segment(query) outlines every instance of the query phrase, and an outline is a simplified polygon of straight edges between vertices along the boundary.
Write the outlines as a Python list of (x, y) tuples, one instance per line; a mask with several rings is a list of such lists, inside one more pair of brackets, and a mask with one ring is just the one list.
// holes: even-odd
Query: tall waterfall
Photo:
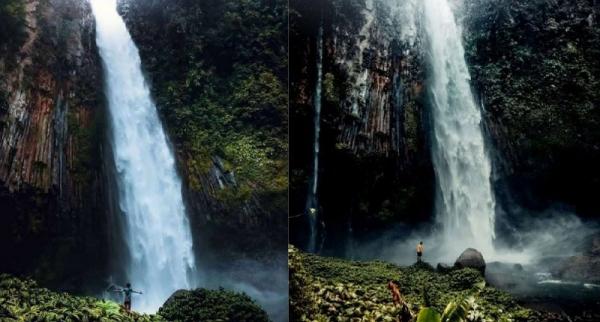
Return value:
[(313, 161), (312, 176), (309, 183), (309, 188), (306, 211), (309, 218), (310, 229), (308, 246), (307, 250), (310, 252), (318, 252), (317, 246), (319, 213), (319, 208), (317, 196), (319, 165), (320, 135), (322, 82), (323, 74), (322, 70), (323, 50), (323, 23), (321, 17), (317, 38), (317, 60), (316, 64), (317, 70), (317, 76), (315, 88), (314, 103), (314, 116), (313, 120), (314, 124), (313, 143)]
[(430, 76), (430, 95), (432, 103), (433, 135), (432, 134), (433, 160), (437, 183), (436, 217), (443, 228), (443, 244), (447, 249), (448, 256), (455, 257), (467, 247), (474, 247), (486, 254), (493, 254), (495, 203), (490, 180), (491, 172), (491, 164), (485, 149), (481, 112), (476, 104), (469, 85), (470, 75), (465, 61), (460, 29), (457, 24), (448, 0), (423, 0), (424, 28), (428, 38), (428, 56), (431, 69)]
[(155, 312), (175, 290), (191, 286), (189, 276), (195, 267), (191, 233), (182, 198), (181, 183), (175, 168), (175, 161), (141, 70), (139, 53), (129, 34), (124, 22), (117, 12), (116, 0), (91, 0), (92, 7), (96, 22), (96, 40), (103, 63), (106, 83), (106, 92), (109, 109), (112, 144), (119, 194), (119, 206), (125, 218), (126, 228), (126, 240), (130, 257), (127, 269), (129, 281), (135, 290), (140, 290), (144, 293), (133, 298), (133, 308), (138, 311)]

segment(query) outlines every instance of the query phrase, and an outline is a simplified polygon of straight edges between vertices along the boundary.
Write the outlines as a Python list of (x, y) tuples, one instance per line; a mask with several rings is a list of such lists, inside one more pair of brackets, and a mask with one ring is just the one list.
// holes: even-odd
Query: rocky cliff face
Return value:
[[(300, 243), (306, 231), (302, 218), (307, 194), (307, 178), (311, 175), (312, 113), (316, 71), (316, 39), (318, 25), (322, 23), (325, 31), (324, 90), (319, 198), (325, 223), (333, 240), (341, 241), (340, 231), (353, 231), (400, 222), (428, 219), (432, 213), (434, 182), (428, 144), (427, 71), (422, 33), (419, 23), (418, 2), (354, 1), (325, 1), (321, 7), (308, 5), (299, 0), (289, 3), (292, 9), (291, 24), (291, 193), (292, 239)], [(525, 208), (541, 210), (558, 204), (565, 205), (578, 214), (592, 216), (597, 208), (592, 195), (600, 183), (600, 175), (596, 166), (600, 155), (598, 147), (599, 97), (599, 39), (598, 16), (600, 5), (597, 1), (455, 1), (457, 17), (464, 28), (464, 42), (475, 94), (483, 107), (484, 125), (493, 157), (496, 197), (507, 213), (518, 215)]]
[(600, 174), (597, 165), (600, 160), (600, 134), (598, 130), (600, 123), (600, 27), (599, 22), (600, 2), (591, 0), (565, 1), (484, 1), (465, 1), (464, 8), (465, 43), (473, 81), (485, 110), (484, 117), (496, 155), (495, 162), (498, 181), (497, 187), (500, 197), (507, 204), (515, 202), (528, 208), (539, 209), (562, 203), (580, 215), (596, 216), (598, 210), (594, 192), (600, 188)]
[[(210, 262), (207, 250), (219, 249), (222, 253), (212, 252), (217, 257), (242, 250), (253, 256), (257, 251), (285, 251), (287, 192), (287, 119), (285, 23), (283, 1), (264, 5), (258, 1), (198, 3), (194, 1), (124, 1), (121, 7), (138, 47), (166, 127), (172, 139), (185, 187), (185, 196), (197, 239), (196, 249), (202, 254), (203, 263)], [(114, 170), (107, 140), (101, 63), (95, 46), (94, 21), (88, 1), (74, 0), (10, 0), (0, 4), (0, 118), (0, 249), (6, 258), (0, 262), (0, 271), (32, 275), (44, 284), (77, 290), (98, 289), (94, 283), (103, 281), (109, 272), (118, 275), (124, 254), (114, 188)], [(226, 49), (231, 55), (220, 55)], [(243, 37), (234, 40), (230, 35)]]
[[(291, 195), (291, 216), (303, 213), (307, 189), (306, 182), (311, 173), (311, 135), (316, 65), (317, 28), (322, 22), (324, 30), (324, 64), (321, 155), (321, 170), (319, 186), (321, 210), (326, 222), (345, 230), (349, 224), (349, 216), (356, 230), (372, 228), (399, 221), (413, 221), (426, 218), (431, 205), (432, 173), (427, 142), (427, 113), (423, 110), (425, 66), (418, 22), (414, 20), (415, 4), (410, 1), (400, 5), (392, 1), (328, 1), (321, 7), (307, 7), (300, 1), (293, 1), (291, 21), (291, 113), (291, 164), (292, 172)], [(301, 226), (302, 222), (296, 219), (291, 225)]]
[(209, 255), (219, 248), (219, 257), (232, 252), (238, 258), (240, 251), (254, 257), (259, 253), (284, 252), (287, 235), (287, 40), (287, 6), (285, 1), (223, 1), (158, 0), (154, 1), (121, 1), (120, 10), (136, 43), (164, 125), (172, 141), (184, 186), (187, 204), (201, 258), (205, 264)]
[(101, 207), (104, 202), (101, 175), (102, 120), (103, 122), (101, 71), (95, 47), (92, 16), (88, 3), (84, 1), (27, 0), (16, 4), (24, 9), (14, 11), (17, 30), (24, 31), (21, 38), (16, 32), (10, 42), (15, 50), (3, 51), (0, 60), (0, 148), (0, 209), (1, 245), (4, 256), (0, 270), (36, 275), (43, 281), (55, 282), (71, 275), (71, 282), (76, 283), (84, 267), (97, 273), (102, 270), (101, 260), (104, 222)]

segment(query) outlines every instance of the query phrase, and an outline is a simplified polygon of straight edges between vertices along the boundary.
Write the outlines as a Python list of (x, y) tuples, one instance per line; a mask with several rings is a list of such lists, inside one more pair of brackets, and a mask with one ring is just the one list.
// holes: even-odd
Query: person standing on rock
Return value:
[(422, 257), (424, 249), (423, 241), (421, 241), (416, 247), (417, 258), (417, 262), (421, 262), (422, 261)]

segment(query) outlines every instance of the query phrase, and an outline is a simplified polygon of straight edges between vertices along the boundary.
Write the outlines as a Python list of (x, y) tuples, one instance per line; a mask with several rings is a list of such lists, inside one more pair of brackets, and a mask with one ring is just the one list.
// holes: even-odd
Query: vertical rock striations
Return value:
[(102, 114), (100, 96), (101, 91), (100, 68), (95, 51), (93, 37), (93, 21), (87, 1), (32, 0), (23, 2), (22, 28), (25, 32), (23, 39), (13, 39), (21, 44), (16, 52), (4, 52), (0, 59), (0, 92), (4, 101), (0, 110), (0, 198), (2, 237), (0, 242), (8, 255), (2, 262), (0, 270), (30, 274), (35, 272), (42, 281), (64, 280), (66, 272), (77, 278), (85, 261), (101, 269), (96, 260), (85, 253), (99, 246), (102, 223), (99, 207), (103, 201), (100, 174), (100, 151)]
[[(339, 241), (358, 230), (386, 226), (393, 223), (426, 219), (431, 216), (434, 192), (428, 133), (430, 124), (423, 89), (432, 80), (427, 80), (426, 43), (420, 23), (419, 1), (330, 0), (321, 2), (321, 6), (309, 6), (305, 0), (292, 0), (290, 4), (291, 146), (290, 155), (291, 177), (291, 235), (293, 243), (300, 245), (307, 228), (299, 215), (303, 211), (309, 177), (312, 108), (311, 103), (316, 72), (314, 67), (319, 10), (325, 10), (325, 44), (321, 140), (320, 213), (325, 218), (331, 239)], [(600, 61), (599, 2), (588, 0), (564, 1), (498, 1), (476, 0), (451, 2), (464, 38), (465, 55), (476, 102), (483, 104), (482, 119), (491, 150), (492, 180), (500, 215), (496, 231), (507, 229), (525, 210), (543, 210), (558, 204), (587, 217), (596, 217), (595, 191), (600, 187), (599, 161), (600, 87)]]
[[(425, 218), (430, 208), (433, 177), (427, 142), (427, 115), (423, 109), (424, 58), (419, 33), (420, 27), (415, 18), (419, 9), (416, 1), (401, 2), (364, 0), (352, 2), (342, 1), (328, 1), (323, 3), (324, 19), (324, 44), (322, 129), (321, 150), (322, 159), (320, 180), (322, 213), (326, 221), (333, 224), (329, 235), (344, 234), (353, 226), (365, 228), (382, 226), (395, 221), (413, 221)], [(290, 30), (291, 58), (291, 170), (291, 216), (302, 212), (300, 201), (305, 194), (310, 161), (303, 155), (310, 155), (310, 148), (305, 142), (311, 142), (310, 123), (312, 116), (312, 101), (316, 69), (310, 65), (315, 61), (318, 11), (322, 8), (303, 5), (303, 0), (290, 2), (292, 10)], [(302, 239), (301, 230), (292, 228), (292, 239)], [(291, 225), (298, 227), (306, 225), (299, 220), (292, 220)]]

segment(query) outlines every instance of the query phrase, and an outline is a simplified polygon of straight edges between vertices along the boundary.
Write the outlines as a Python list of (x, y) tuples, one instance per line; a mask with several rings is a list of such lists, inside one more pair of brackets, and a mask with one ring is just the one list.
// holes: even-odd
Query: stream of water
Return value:
[(127, 274), (133, 289), (143, 291), (142, 295), (134, 296), (132, 303), (136, 311), (155, 312), (174, 291), (191, 287), (190, 276), (195, 268), (191, 232), (182, 197), (181, 181), (176, 171), (174, 156), (170, 148), (142, 72), (139, 54), (122, 18), (118, 15), (116, 0), (91, 0), (96, 23), (96, 41), (103, 62), (107, 101), (109, 108), (111, 139), (119, 193), (119, 206), (124, 218), (129, 259)]
[(317, 76), (315, 88), (314, 105), (314, 109), (313, 156), (313, 160), (312, 175), (310, 179), (306, 210), (309, 220), (310, 228), (308, 245), (307, 250), (314, 253), (318, 251), (317, 241), (318, 237), (319, 207), (317, 197), (319, 166), (320, 137), (321, 109), (322, 82), (323, 76), (322, 68), (323, 52), (323, 25), (321, 21), (318, 31), (317, 40), (317, 60), (316, 64), (317, 70)]
[(448, 0), (423, 0), (423, 24), (428, 43), (428, 60), (431, 68), (429, 80), (433, 127), (432, 144), (432, 152), (437, 184), (436, 217), (442, 228), (444, 246), (449, 257), (454, 258), (467, 247), (474, 247), (486, 254), (493, 254), (495, 205), (490, 178), (491, 174), (491, 164), (485, 148), (481, 112), (474, 99), (470, 86), (470, 75), (464, 58), (461, 31), (457, 24)]

